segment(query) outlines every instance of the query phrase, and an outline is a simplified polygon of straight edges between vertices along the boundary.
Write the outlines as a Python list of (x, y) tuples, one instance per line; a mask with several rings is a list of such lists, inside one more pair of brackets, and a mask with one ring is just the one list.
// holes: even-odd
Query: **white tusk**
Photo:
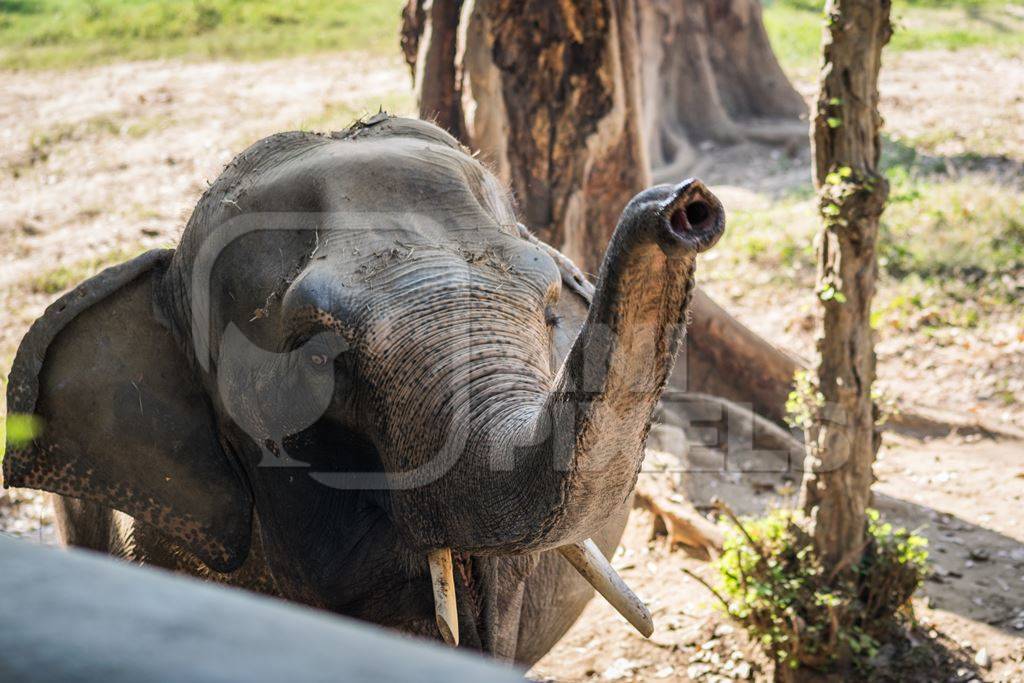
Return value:
[(429, 552), (428, 560), (432, 583), (434, 598), (436, 624), (445, 642), (453, 646), (457, 646), (459, 642), (459, 636), (457, 608), (451, 551), (449, 547)]
[(645, 637), (650, 637), (655, 629), (651, 614), (645, 605), (616, 572), (591, 538), (581, 542), (562, 546), (557, 549), (589, 583), (631, 624)]

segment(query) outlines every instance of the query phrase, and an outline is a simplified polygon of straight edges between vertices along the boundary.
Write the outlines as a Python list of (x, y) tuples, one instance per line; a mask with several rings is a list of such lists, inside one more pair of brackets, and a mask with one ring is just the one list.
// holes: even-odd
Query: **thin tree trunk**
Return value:
[(814, 516), (816, 548), (827, 564), (834, 564), (850, 552), (858, 556), (864, 540), (865, 518), (873, 479), (872, 466), (879, 442), (871, 390), (876, 373), (870, 313), (877, 272), (876, 245), (879, 221), (888, 193), (887, 183), (878, 171), (881, 117), (878, 112), (878, 77), (882, 49), (891, 36), (890, 0), (827, 0), (819, 95), (813, 117), (814, 178), (823, 225), (819, 251), (818, 293), (823, 305), (823, 326), (819, 341), (818, 385), (825, 402), (807, 439), (811, 468), (804, 483), (804, 508)]

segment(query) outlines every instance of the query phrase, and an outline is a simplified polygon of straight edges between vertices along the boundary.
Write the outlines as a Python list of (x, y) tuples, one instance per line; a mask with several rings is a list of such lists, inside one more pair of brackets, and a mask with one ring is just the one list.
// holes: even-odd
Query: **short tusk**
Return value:
[(428, 560), (432, 583), (434, 598), (436, 624), (445, 642), (453, 646), (458, 646), (459, 640), (458, 619), (451, 551), (448, 547), (429, 552)]
[(655, 630), (651, 614), (639, 597), (629, 588), (604, 556), (593, 540), (588, 539), (582, 542), (562, 546), (557, 549), (589, 583), (631, 624), (645, 637), (650, 637)]

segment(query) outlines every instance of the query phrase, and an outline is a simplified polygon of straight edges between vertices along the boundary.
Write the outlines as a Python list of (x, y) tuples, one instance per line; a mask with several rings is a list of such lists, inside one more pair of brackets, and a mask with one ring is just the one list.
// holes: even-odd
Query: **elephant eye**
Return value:
[(327, 362), (327, 357), (323, 355), (319, 354), (313, 354), (310, 359), (313, 364), (317, 366), (324, 366)]
[(557, 326), (561, 321), (561, 316), (558, 315), (551, 306), (545, 307), (545, 321), (547, 326), (552, 327)]

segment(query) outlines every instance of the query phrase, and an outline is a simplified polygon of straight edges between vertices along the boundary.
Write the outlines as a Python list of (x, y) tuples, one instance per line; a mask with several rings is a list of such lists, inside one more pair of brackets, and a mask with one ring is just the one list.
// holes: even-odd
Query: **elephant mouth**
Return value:
[[(610, 605), (645, 637), (650, 637), (654, 630), (653, 619), (645, 604), (627, 585), (604, 556), (593, 540), (587, 540), (558, 547), (558, 551), (576, 570)], [(459, 645), (459, 625), (456, 589), (451, 548), (443, 548), (427, 553), (434, 601), (436, 626), (444, 641), (453, 646)]]
[[(487, 591), (501, 591), (508, 587), (489, 581), (476, 582), (472, 568), (475, 554), (454, 546), (415, 551), (410, 546), (411, 539), (400, 537), (393, 510), (386, 501), (387, 496), (382, 490), (376, 495), (365, 492), (358, 496), (363, 502), (354, 507), (364, 512), (343, 521), (349, 534), (355, 538), (386, 527), (392, 551), (405, 555), (425, 552), (430, 582), (434, 621), (439, 635), (448, 645), (457, 646), (460, 641), (460, 612), (476, 622), (462, 625), (477, 631), (488, 628), (479, 619), (500, 618), (504, 615), (480, 615), (480, 607)], [(339, 471), (333, 456), (344, 443), (346, 452), (355, 457), (349, 467), (380, 471), (380, 454), (371, 441), (359, 438), (355, 432), (342, 426), (335, 420), (327, 417), (305, 432), (287, 440), (286, 445), (289, 451), (309, 468), (311, 491), (323, 497), (324, 505), (335, 504), (344, 494), (323, 483), (342, 480), (354, 473)], [(652, 617), (642, 600), (627, 586), (592, 540), (585, 540), (556, 547), (557, 552), (614, 608), (645, 637), (649, 637), (654, 629)], [(486, 633), (475, 633), (479, 643), (487, 643)], [(415, 611), (426, 608), (428, 604), (417, 599)], [(362, 552), (370, 552), (366, 545), (358, 545)], [(333, 576), (332, 572), (324, 566), (326, 574)], [(264, 503), (275, 507), (268, 498)], [(369, 509), (375, 510), (377, 514), (368, 514)], [(340, 604), (353, 604), (347, 600)]]
[[(520, 615), (495, 606), (524, 586), (514, 580), (494, 581), (493, 575), (488, 577), (485, 569), (481, 574), (481, 561), (486, 567), (487, 559), (447, 549), (428, 552), (428, 560), (435, 611), (434, 620), (437, 631), (443, 641), (452, 646), (457, 646), (465, 639), (464, 646), (488, 650), (502, 640), (494, 635), (507, 629), (509, 618), (516, 624)], [(647, 638), (654, 632), (651, 616), (643, 603), (625, 584), (612, 568), (592, 540), (560, 547), (559, 554), (623, 616)], [(526, 560), (527, 566), (536, 567), (536, 561)], [(460, 615), (468, 619), (468, 623), (460, 623)]]

